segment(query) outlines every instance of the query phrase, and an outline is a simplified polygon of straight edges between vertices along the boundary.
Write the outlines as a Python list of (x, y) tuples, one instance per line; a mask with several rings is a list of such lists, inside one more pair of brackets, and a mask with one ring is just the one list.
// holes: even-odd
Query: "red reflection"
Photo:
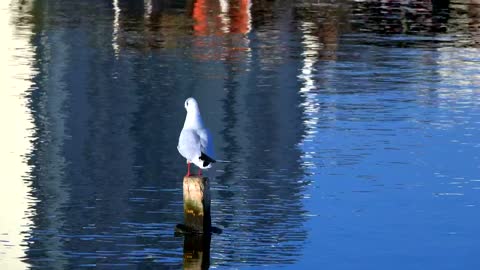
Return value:
[(200, 36), (204, 36), (212, 34), (216, 29), (220, 28), (218, 17), (214, 14), (219, 14), (220, 10), (219, 11), (218, 1), (206, 0), (196, 0), (194, 4), (193, 10), (194, 28), (194, 34)]
[(235, 33), (247, 34), (250, 30), (250, 0), (238, 0), (235, 1), (237, 5), (231, 7), (230, 12), (231, 23), (230, 32)]
[[(193, 7), (194, 31), (195, 35), (201, 36), (210, 35), (223, 35), (227, 33), (236, 33), (245, 34), (250, 31), (250, 0), (230, 0), (232, 1), (225, 0), (224, 5), (227, 10), (222, 10), (220, 2), (222, 0), (196, 0)], [(221, 17), (225, 18), (223, 21)]]
[(245, 36), (250, 30), (250, 0), (194, 0), (192, 15), (194, 22), (193, 30), (195, 36), (199, 38), (195, 42), (196, 51), (195, 56), (200, 59), (206, 60), (232, 58), (232, 51), (248, 51), (248, 43)]

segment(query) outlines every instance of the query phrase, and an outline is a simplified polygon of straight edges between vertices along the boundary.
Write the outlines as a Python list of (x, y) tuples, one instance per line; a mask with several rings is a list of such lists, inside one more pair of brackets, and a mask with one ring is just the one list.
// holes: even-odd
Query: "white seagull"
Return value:
[(179, 152), (187, 161), (187, 176), (190, 176), (190, 166), (193, 162), (199, 169), (199, 175), (203, 174), (201, 170), (211, 168), (212, 164), (216, 162), (211, 156), (213, 154), (212, 147), (212, 142), (208, 132), (205, 128), (201, 117), (197, 101), (194, 98), (190, 97), (185, 102), (184, 106), (187, 112), (185, 122), (182, 130), (180, 134), (177, 148)]

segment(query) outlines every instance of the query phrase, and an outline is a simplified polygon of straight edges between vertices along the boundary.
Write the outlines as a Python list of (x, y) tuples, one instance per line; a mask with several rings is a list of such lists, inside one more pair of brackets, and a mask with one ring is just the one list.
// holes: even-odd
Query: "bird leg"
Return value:
[(187, 172), (186, 177), (187, 177), (191, 176), (190, 169), (191, 163), (187, 161)]
[(200, 176), (202, 176), (202, 171), (199, 167), (198, 174)]

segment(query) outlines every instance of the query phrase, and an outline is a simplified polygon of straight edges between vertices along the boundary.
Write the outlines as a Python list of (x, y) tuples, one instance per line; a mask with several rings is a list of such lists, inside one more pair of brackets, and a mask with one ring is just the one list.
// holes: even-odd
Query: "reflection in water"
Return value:
[(196, 58), (200, 60), (209, 61), (215, 60), (242, 61), (250, 56), (250, 41), (248, 35), (251, 29), (251, 5), (250, 0), (221, 1), (215, 0), (199, 0), (194, 2), (193, 7), (192, 16), (194, 20), (193, 29), (194, 40), (192, 49)]
[(408, 36), (397, 38), (395, 43), (401, 46), (421, 46), (438, 47), (439, 45), (470, 46), (479, 47), (479, 5), (478, 1), (355, 1), (352, 6), (352, 26), (355, 31), (365, 33), (369, 32), (385, 34), (400, 34), (415, 35), (420, 38), (414, 39)]
[[(36, 62), (39, 71), (33, 80), (35, 87), (30, 96), (30, 108), (34, 117), (34, 147), (28, 159), (33, 168), (30, 177), (37, 203), (33, 206), (35, 217), (25, 261), (36, 267), (54, 269), (95, 266), (106, 267), (118, 265), (148, 267), (160, 265), (176, 268), (182, 263), (181, 240), (172, 235), (173, 227), (181, 218), (181, 176), (183, 165), (174, 146), (184, 118), (182, 106), (185, 96), (196, 95), (214, 134), (218, 134), (217, 155), (236, 162), (219, 166), (214, 183), (213, 221), (229, 232), (212, 240), (213, 265), (231, 265), (245, 261), (251, 264), (292, 263), (307, 235), (303, 227), (301, 170), (298, 165), (300, 153), (296, 147), (302, 136), (301, 110), (294, 104), (299, 102), (296, 82), (282, 83), (273, 74), (296, 77), (297, 61), (283, 63), (280, 59), (285, 44), (276, 42), (281, 37), (254, 36), (255, 44), (270, 43), (271, 49), (251, 48), (250, 1), (230, 2), (222, 8), (229, 25), (211, 24), (212, 14), (203, 12), (216, 2), (194, 2), (192, 12), (176, 13), (152, 0), (141, 5), (134, 1), (117, 0), (110, 5), (100, 3), (85, 5), (81, 3), (38, 5), (48, 16), (34, 13), (36, 25), (32, 42), (36, 49)], [(179, 31), (171, 21), (188, 22), (187, 16), (192, 16), (194, 25), (190, 45), (177, 46), (172, 40), (185, 40), (188, 32)], [(250, 109), (251, 103), (262, 109), (263, 114)], [(101, 12), (94, 19), (86, 15)], [(171, 46), (180, 53), (170, 54)], [(289, 121), (277, 121), (279, 115)], [(207, 256), (202, 263), (209, 264)], [(258, 64), (252, 66), (253, 57)], [(108, 23), (97, 25), (99, 21)]]
[[(4, 137), (6, 172), (9, 190), (18, 189), (19, 197), (6, 196), (9, 214), (7, 235), (0, 234), (0, 254), (10, 266), (17, 262), (19, 268), (70, 269), (94, 267), (138, 269), (231, 267), (300, 264), (325, 260), (331, 264), (348, 258), (349, 247), (364, 243), (363, 232), (374, 233), (388, 239), (400, 235), (371, 222), (386, 218), (417, 228), (438, 218), (412, 217), (417, 209), (442, 216), (445, 207), (459, 214), (456, 203), (429, 208), (432, 193), (439, 197), (462, 193), (472, 208), (479, 200), (467, 192), (444, 192), (445, 184), (434, 181), (452, 172), (440, 167), (462, 168), (457, 180), (475, 184), (475, 164), (447, 164), (436, 144), (446, 146), (461, 161), (461, 155), (478, 161), (476, 136), (478, 132), (478, 93), (477, 6), (458, 3), (443, 4), (420, 1), (361, 1), (333, 3), (329, 1), (200, 0), (184, 1), (143, 0), (81, 1), (38, 0), (22, 8), (12, 39), (20, 54), (3, 60), (14, 73), (5, 73), (5, 83), (22, 98), (12, 100), (12, 92), (5, 92), (4, 123), (10, 123), (8, 116), (13, 114), (21, 136)], [(176, 151), (176, 143), (184, 118), (183, 101), (195, 95), (215, 139), (217, 158), (231, 162), (218, 164), (210, 176), (212, 183), (212, 222), (225, 232), (202, 241), (174, 237), (173, 226), (182, 220), (182, 176), (185, 164)], [(354, 251), (366, 257), (383, 254), (367, 248)], [(409, 246), (390, 247), (393, 255)], [(471, 228), (458, 228), (459, 233), (471, 234)], [(415, 171), (426, 182), (404, 172)], [(432, 180), (431, 168), (439, 169)], [(17, 144), (10, 143), (15, 138), (24, 138)], [(21, 257), (26, 265), (14, 260)], [(397, 217), (389, 215), (396, 208)]]
[(356, 24), (364, 30), (386, 33), (396, 33), (415, 34), (433, 32), (444, 32), (447, 26), (445, 24), (448, 18), (448, 1), (354, 1), (354, 13), (357, 18)]
[[(70, 93), (66, 91), (67, 86), (64, 81), (65, 76), (69, 49), (62, 41), (68, 33), (64, 30), (51, 33), (47, 39), (39, 35), (33, 38), (39, 38), (35, 52), (37, 60), (44, 60), (36, 62), (38, 71), (33, 79), (34, 85), (31, 94), (30, 108), (32, 112), (35, 129), (32, 153), (29, 156), (29, 162), (32, 166), (31, 179), (33, 189), (31, 194), (36, 200), (34, 222), (31, 235), (34, 239), (39, 231), (46, 235), (40, 246), (36, 241), (31, 241), (27, 261), (37, 258), (51, 263), (45, 264), (54, 269), (63, 269), (67, 266), (61, 251), (64, 247), (58, 233), (65, 224), (65, 218), (62, 207), (69, 200), (68, 185), (64, 180), (67, 161), (64, 155), (64, 149), (67, 137), (67, 120), (63, 111)], [(43, 217), (39, 221), (38, 217)]]
[[(298, 106), (300, 100), (297, 91), (297, 81), (285, 81), (280, 78), (296, 77), (299, 61), (281, 57), (285, 54), (286, 42), (280, 35), (267, 35), (274, 25), (288, 31), (289, 24), (277, 19), (262, 26), (265, 30), (250, 34), (251, 60), (225, 62), (227, 73), (224, 86), (227, 92), (223, 102), (225, 123), (222, 132), (225, 148), (220, 153), (236, 163), (226, 165), (218, 178), (218, 191), (212, 190), (212, 197), (221, 199), (212, 203), (212, 216), (225, 229), (223, 234), (212, 240), (212, 256), (216, 255), (214, 250), (222, 250), (222, 255), (235, 265), (241, 262), (256, 264), (281, 264), (294, 262), (300, 247), (306, 237), (306, 233), (302, 226), (304, 210), (301, 205), (303, 183), (300, 179), (302, 174), (299, 164), (300, 153), (296, 146), (301, 139), (303, 127), (301, 121), (301, 112)], [(237, 72), (244, 70), (245, 65), (249, 68), (249, 73)], [(258, 249), (251, 246), (252, 239), (258, 245)], [(284, 15), (282, 9), (272, 11)], [(252, 218), (243, 219), (254, 212)], [(228, 234), (239, 235), (233, 237)]]
[(210, 253), (211, 235), (207, 234), (208, 235), (188, 235), (184, 236), (183, 253), (183, 269), (185, 270), (209, 269), (210, 263)]
[(120, 14), (121, 10), (118, 3), (118, 0), (113, 0), (113, 9), (114, 15), (113, 24), (112, 43), (113, 49), (115, 53), (115, 54), (118, 58), (119, 52), (118, 37), (119, 33), (119, 29), (120, 25), (119, 24)]
[(28, 14), (32, 9), (32, 5), (28, 1), (23, 4), (13, 3), (9, 1), (2, 1), (0, 5), (0, 33), (3, 39), (0, 45), (0, 79), (2, 86), (0, 93), (0, 121), (2, 125), (2, 138), (0, 142), (0, 159), (2, 164), (1, 169), (2, 176), (0, 182), (0, 269), (24, 269), (28, 266), (18, 258), (25, 257), (26, 245), (23, 232), (28, 233), (32, 225), (31, 215), (32, 211), (29, 207), (34, 201), (30, 193), (32, 187), (27, 182), (31, 168), (25, 161), (25, 156), (32, 148), (32, 121), (31, 116), (25, 108), (27, 102), (25, 98), (32, 86), (31, 79), (36, 73), (33, 60), (33, 50), (29, 42), (31, 37), (32, 25), (30, 24), (31, 18), (27, 15), (18, 12), (19, 9), (24, 9)]

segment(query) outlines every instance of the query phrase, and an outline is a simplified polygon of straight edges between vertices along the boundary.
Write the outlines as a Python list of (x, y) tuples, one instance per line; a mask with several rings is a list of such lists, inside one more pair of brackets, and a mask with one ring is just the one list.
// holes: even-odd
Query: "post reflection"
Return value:
[(184, 235), (183, 258), (183, 270), (204, 270), (209, 269), (210, 265), (210, 256), (211, 234), (195, 234), (191, 235)]

